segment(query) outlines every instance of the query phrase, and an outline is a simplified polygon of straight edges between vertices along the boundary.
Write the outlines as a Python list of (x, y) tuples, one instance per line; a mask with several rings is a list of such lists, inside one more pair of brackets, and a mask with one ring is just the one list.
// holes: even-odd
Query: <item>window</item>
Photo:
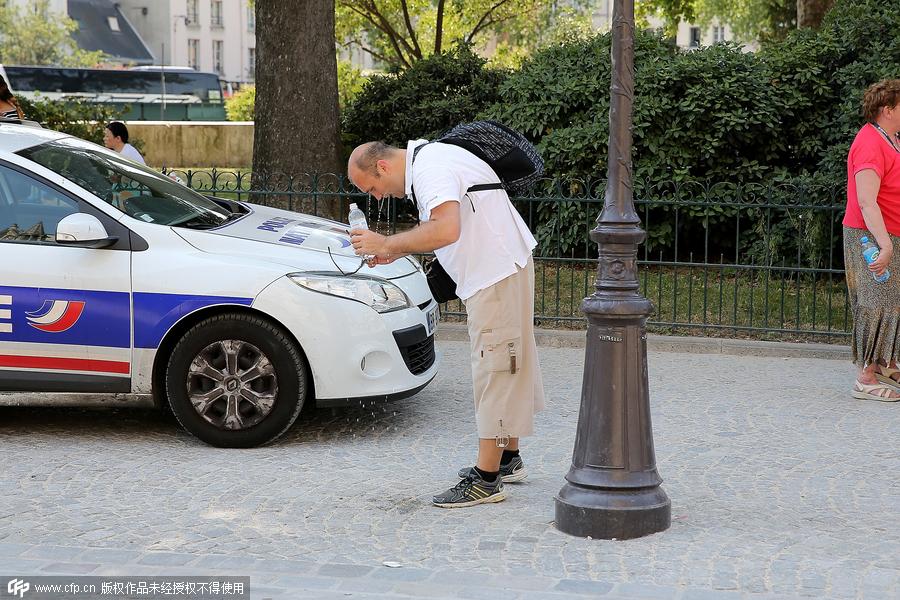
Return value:
[(214, 40), (212, 43), (213, 65), (213, 70), (217, 73), (221, 75), (223, 74), (223, 41), (219, 40)]
[(199, 0), (187, 0), (186, 17), (186, 24), (191, 25), (196, 25), (199, 21), (199, 15), (198, 4)]
[(78, 203), (48, 186), (20, 172), (0, 165), (0, 242), (54, 243), (57, 225), (62, 218), (79, 212)]
[(108, 24), (110, 28), (113, 32), (120, 32), (121, 30), (119, 22), (117, 16), (108, 16), (107, 18)]
[(700, 27), (691, 27), (689, 31), (689, 48), (698, 48), (700, 45), (701, 36), (700, 35)]
[(247, 30), (252, 33), (255, 32), (255, 9), (252, 5), (247, 8)]
[(725, 41), (725, 30), (724, 26), (713, 26), (712, 31), (712, 35), (713, 43), (719, 43)]
[(199, 71), (200, 66), (199, 55), (199, 39), (188, 39), (188, 66)]
[[(229, 218), (230, 212), (207, 198), (146, 167), (133, 162), (115, 152), (98, 149), (93, 145), (76, 138), (65, 138), (53, 142), (49, 142), (23, 150), (19, 154), (47, 168), (81, 187), (128, 215), (148, 223), (204, 229), (221, 225)], [(60, 208), (48, 204), (40, 206), (40, 213), (35, 209), (29, 209), (36, 214), (43, 215), (43, 230), (55, 234), (56, 223), (64, 216), (79, 211), (70, 205)], [(36, 216), (26, 213), (30, 218), (20, 217), (22, 223), (34, 223)]]
[(256, 62), (256, 57), (255, 48), (248, 48), (248, 77), (251, 81), (255, 79)]
[(211, 0), (211, 27), (223, 27), (222, 6), (222, 0)]

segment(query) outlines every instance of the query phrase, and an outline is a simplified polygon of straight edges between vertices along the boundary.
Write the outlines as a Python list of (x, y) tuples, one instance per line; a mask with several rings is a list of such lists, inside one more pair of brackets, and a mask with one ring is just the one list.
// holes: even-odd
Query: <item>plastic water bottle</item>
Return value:
[[(348, 220), (350, 230), (360, 229), (361, 230), (368, 230), (368, 227), (366, 217), (363, 211), (358, 208), (357, 204), (351, 202)], [(369, 255), (362, 255), (362, 258), (366, 261), (370, 261), (373, 257)]]
[[(880, 253), (879, 247), (865, 236), (860, 239), (862, 247), (862, 254), (867, 264), (871, 265), (876, 260)], [(875, 281), (882, 283), (888, 280), (890, 276), (890, 270), (886, 270), (880, 277), (873, 272), (872, 274)]]
[(368, 229), (366, 217), (363, 211), (358, 208), (357, 204), (351, 202), (348, 220), (350, 226), (350, 230), (359, 229), (364, 230)]

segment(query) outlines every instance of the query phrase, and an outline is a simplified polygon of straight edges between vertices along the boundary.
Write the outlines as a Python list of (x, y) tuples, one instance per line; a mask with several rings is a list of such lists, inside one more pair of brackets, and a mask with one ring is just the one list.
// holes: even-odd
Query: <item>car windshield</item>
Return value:
[(79, 186), (128, 215), (148, 223), (202, 229), (216, 227), (228, 221), (232, 214), (230, 210), (157, 172), (127, 159), (115, 152), (75, 138), (65, 138), (22, 150), (18, 154), (47, 168)]

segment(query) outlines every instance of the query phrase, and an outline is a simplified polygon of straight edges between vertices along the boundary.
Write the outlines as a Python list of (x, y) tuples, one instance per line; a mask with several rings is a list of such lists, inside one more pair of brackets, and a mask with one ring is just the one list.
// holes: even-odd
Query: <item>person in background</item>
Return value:
[(4, 79), (0, 76), (0, 119), (24, 119), (24, 115), (15, 97), (11, 92), (9, 87)]
[(125, 124), (119, 121), (112, 121), (105, 128), (103, 141), (105, 146), (140, 164), (146, 164), (144, 159), (138, 151), (132, 145), (128, 143), (129, 137), (129, 133)]
[[(846, 213), (843, 222), (844, 252), (847, 286), (853, 314), (853, 361), (858, 371), (852, 394), (853, 398), (895, 402), (900, 400), (900, 372), (897, 368), (897, 360), (900, 353), (900, 142), (897, 137), (900, 127), (900, 79), (882, 80), (865, 90), (862, 103), (863, 115), (866, 122), (857, 134), (851, 146), (847, 160), (848, 192)], [(862, 237), (875, 242), (880, 249), (877, 259), (868, 265), (862, 254)], [(872, 275), (882, 277), (888, 269), (892, 273), (886, 281), (877, 282)]]

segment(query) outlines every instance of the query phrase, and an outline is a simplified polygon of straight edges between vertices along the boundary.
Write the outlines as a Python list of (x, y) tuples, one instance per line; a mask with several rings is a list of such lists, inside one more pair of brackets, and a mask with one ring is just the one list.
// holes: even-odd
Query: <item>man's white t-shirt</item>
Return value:
[(123, 156), (141, 164), (146, 165), (144, 158), (140, 154), (135, 147), (128, 143), (126, 143), (120, 152)]
[(460, 238), (452, 244), (435, 250), (435, 254), (443, 267), (457, 284), (457, 295), (463, 300), (515, 273), (518, 268), (525, 266), (537, 242), (519, 214), (510, 202), (505, 190), (489, 190), (466, 193), (467, 189), (474, 185), (499, 182), (499, 178), (489, 165), (471, 153), (457, 146), (440, 143), (432, 143), (419, 150), (412, 165), (413, 151), (427, 140), (415, 140), (408, 143), (406, 161), (406, 195), (411, 198), (414, 189), (420, 221), (427, 222), (434, 207), (449, 201), (457, 202), (460, 210)]

